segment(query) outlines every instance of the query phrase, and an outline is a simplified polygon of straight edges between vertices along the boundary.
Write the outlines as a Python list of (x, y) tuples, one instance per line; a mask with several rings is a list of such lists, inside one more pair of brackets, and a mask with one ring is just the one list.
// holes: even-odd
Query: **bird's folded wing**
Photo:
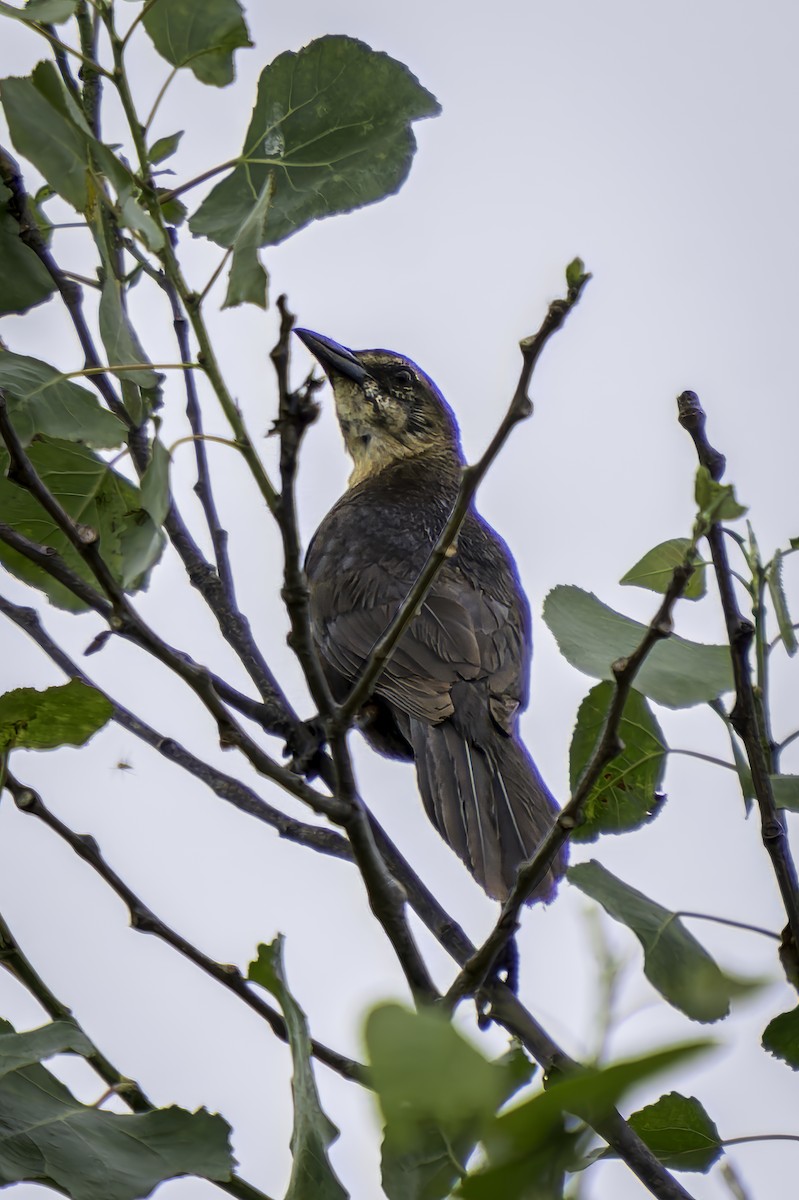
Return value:
[[(461, 680), (488, 678), (491, 692), (510, 695), (510, 710), (516, 710), (520, 694), (520, 657), (524, 657), (517, 630), (505, 605), (486, 596), (461, 579), (439, 578), (394, 653), (375, 690), (410, 715), (435, 724), (452, 714), (451, 687)], [(346, 678), (357, 679), (371, 650), (396, 613), (401, 597), (379, 604), (368, 603), (374, 593), (364, 578), (340, 578), (316, 586), (313, 601), (315, 635), (324, 657)]]

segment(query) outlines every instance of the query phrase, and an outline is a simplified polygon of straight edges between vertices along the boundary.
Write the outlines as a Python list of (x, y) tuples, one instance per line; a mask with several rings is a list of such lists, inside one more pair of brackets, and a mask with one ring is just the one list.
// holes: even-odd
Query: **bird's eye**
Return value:
[(414, 377), (411, 371), (405, 368), (401, 368), (396, 371), (395, 376), (396, 381), (404, 385), (411, 385), (414, 381)]

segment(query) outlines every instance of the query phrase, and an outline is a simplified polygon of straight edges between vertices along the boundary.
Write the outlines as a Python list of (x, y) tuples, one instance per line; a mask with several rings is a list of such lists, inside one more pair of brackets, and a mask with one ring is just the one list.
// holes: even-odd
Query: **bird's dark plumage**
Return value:
[[(558, 809), (518, 734), (518, 714), (527, 705), (531, 644), (530, 613), (510, 552), (496, 532), (472, 509), (467, 515), (454, 548), (437, 577), (421, 609), (397, 647), (361, 717), (360, 725), (369, 742), (383, 754), (415, 761), (421, 797), (431, 821), (489, 894), (502, 901), (511, 887), (519, 864), (534, 853)], [(456, 419), (433, 383), (410, 359), (381, 349), (353, 352), (320, 335), (298, 329), (298, 335), (322, 364), (332, 383), (339, 421), (354, 466), (348, 490), (323, 520), (310, 545), (306, 561), (314, 634), (334, 696), (343, 701), (369, 654), (418, 575), (455, 502), (463, 462)], [(560, 859), (539, 889), (538, 897), (549, 898), (566, 862)]]

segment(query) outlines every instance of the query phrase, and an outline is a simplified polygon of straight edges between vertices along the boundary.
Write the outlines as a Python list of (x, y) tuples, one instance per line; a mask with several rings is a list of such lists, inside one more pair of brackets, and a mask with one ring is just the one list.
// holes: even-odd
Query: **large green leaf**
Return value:
[(113, 713), (113, 706), (107, 698), (94, 688), (78, 680), (72, 680), (66, 684), (41, 691), (31, 688), (18, 688), (0, 696), (0, 753), (15, 748), (46, 750), (65, 745), (82, 746), (109, 721)]
[(189, 222), (192, 232), (230, 247), (259, 199), (270, 173), (274, 172), (275, 188), (261, 244), (278, 243), (314, 219), (348, 211), (376, 201), (398, 190), (408, 173), (416, 146), (410, 123), (439, 113), (440, 105), (403, 64), (349, 37), (329, 36), (312, 42), (299, 52), (284, 52), (261, 73), (256, 103), (238, 167), (211, 192)]
[(763, 1047), (773, 1055), (783, 1060), (794, 1070), (799, 1070), (799, 1007), (779, 1015), (772, 1020), (765, 1029), (762, 1040)]
[(116, 416), (101, 406), (95, 395), (67, 379), (51, 365), (31, 357), (0, 350), (0, 385), (8, 395), (8, 410), (19, 438), (26, 447), (39, 434), (70, 441), (79, 442), (96, 449), (120, 446), (125, 439), (126, 428)]
[(376, 1092), (386, 1122), (382, 1154), (382, 1183), (389, 1200), (436, 1200), (449, 1195), (458, 1177), (457, 1162), (465, 1163), (499, 1106), (531, 1078), (530, 1064), (522, 1056), (511, 1054), (491, 1063), (456, 1031), (445, 1014), (430, 1009), (412, 1012), (395, 1004), (384, 1004), (373, 1010), (366, 1020), (365, 1039)]
[[(613, 610), (598, 600), (594, 595), (574, 586), (561, 585), (553, 589), (546, 598), (543, 616), (565, 658), (580, 671), (599, 679), (613, 680), (611, 666), (616, 660), (630, 655), (640, 643), (646, 631), (645, 626)], [(634, 687), (654, 701), (669, 708), (681, 708), (712, 700), (734, 687), (728, 646), (700, 644), (672, 635), (654, 646), (635, 678)]]
[[(119, 377), (143, 389), (150, 390), (158, 387), (162, 377), (149, 366), (149, 361), (132, 324), (128, 316), (120, 283), (108, 274), (102, 288), (99, 309), (99, 325), (101, 337), (108, 357), (109, 369)], [(122, 367), (132, 368), (125, 371)]]
[(24, 312), (48, 299), (55, 289), (53, 280), (35, 252), (21, 240), (19, 223), (9, 212), (10, 190), (0, 183), (0, 264), (0, 315)]
[(73, 1052), (84, 1055), (92, 1054), (93, 1047), (84, 1034), (68, 1021), (56, 1021), (31, 1031), (17, 1033), (8, 1025), (0, 1019), (0, 1079), (12, 1072), (41, 1061), (58, 1053)]
[[(459, 1177), (458, 1165), (468, 1162), (479, 1139), (483, 1124), (479, 1113), (459, 1122), (457, 1130), (446, 1137), (438, 1124), (421, 1119), (414, 1133), (412, 1145), (408, 1147), (406, 1136), (402, 1133), (397, 1137), (391, 1125), (386, 1128), (381, 1157), (382, 1187), (389, 1200), (443, 1200), (451, 1195), (452, 1189)], [(505, 1077), (505, 1100), (530, 1081), (534, 1067), (519, 1048), (507, 1052), (497, 1062)]]
[(611, 917), (629, 927), (641, 943), (644, 953), (644, 974), (668, 1002), (691, 1018), (701, 1022), (717, 1021), (728, 1014), (732, 997), (750, 989), (756, 983), (737, 980), (723, 973), (709, 954), (685, 927), (677, 914), (656, 903), (612, 874), (595, 860), (570, 867), (567, 873), (569, 882), (597, 901)]
[(77, 7), (78, 0), (27, 0), (25, 7), (21, 8), (4, 2), (0, 3), (0, 16), (4, 15), (28, 23), (36, 22), (40, 23), (61, 24), (73, 15)]
[(432, 1121), (449, 1138), (457, 1137), (465, 1125), (476, 1123), (478, 1127), (492, 1117), (505, 1097), (506, 1085), (505, 1073), (501, 1066), (488, 1060), (456, 1031), (445, 1014), (432, 1010), (410, 1011), (396, 1004), (385, 1004), (373, 1010), (366, 1020), (365, 1039), (375, 1087), (387, 1126), (397, 1147), (413, 1145), (419, 1134)]
[[(662, 594), (667, 591), (672, 579), (675, 568), (683, 564), (691, 542), (686, 538), (676, 538), (659, 544), (644, 555), (620, 580), (620, 584), (638, 586)], [(704, 564), (698, 562), (683, 592), (683, 598), (693, 600), (701, 599), (706, 592)]]
[(234, 79), (233, 53), (236, 49), (252, 45), (240, 6), (236, 0), (167, 0), (159, 0), (145, 9), (143, 24), (157, 50), (168, 62), (178, 67), (188, 66), (201, 82), (216, 86), (225, 86)]
[(683, 1096), (674, 1091), (660, 1097), (656, 1102), (637, 1111), (628, 1118), (628, 1123), (666, 1167), (672, 1170), (707, 1172), (721, 1156), (723, 1147), (717, 1127), (697, 1098)]
[[(31, 1065), (9, 1066), (0, 1079), (0, 1186), (31, 1180), (57, 1189), (75, 1200), (134, 1200), (148, 1196), (162, 1180), (193, 1174), (216, 1182), (230, 1179), (233, 1163), (228, 1142), (229, 1128), (222, 1118), (202, 1110), (193, 1114), (175, 1107), (134, 1115), (121, 1115), (81, 1104), (52, 1073), (35, 1061)], [(29, 1064), (33, 1048), (38, 1048), (44, 1057), (60, 1049), (81, 1049), (75, 1031), (45, 1035), (44, 1029), (31, 1034), (16, 1034), (8, 1023), (0, 1020), (0, 1060), (10, 1064), (15, 1057)]]
[[(146, 585), (147, 574), (163, 548), (163, 537), (143, 509), (138, 489), (116, 472), (101, 458), (84, 447), (42, 436), (28, 450), (29, 457), (40, 478), (74, 520), (97, 531), (103, 558), (120, 584), (127, 590), (134, 591)], [(45, 511), (28, 491), (5, 478), (8, 456), (0, 452), (0, 512), (4, 521), (35, 542), (53, 547), (76, 573), (96, 588), (97, 583), (93, 573)], [(45, 592), (53, 604), (71, 611), (83, 611), (87, 606), (65, 586), (54, 580), (41, 568), (0, 542), (0, 559), (13, 574)], [(141, 553), (144, 542), (148, 553)]]
[[(667, 749), (663, 734), (645, 698), (637, 692), (631, 692), (626, 702), (619, 728), (623, 750), (603, 768), (602, 775), (589, 794), (584, 811), (584, 822), (573, 831), (572, 841), (594, 841), (601, 833), (619, 833), (639, 827), (654, 818), (664, 799), (658, 790), (663, 778)], [(615, 691), (614, 685), (604, 682), (593, 687), (580, 706), (570, 749), (570, 786), (573, 793), (602, 732)]]
[(600, 1068), (582, 1069), (562, 1079), (555, 1077), (542, 1092), (504, 1113), (492, 1123), (485, 1135), (486, 1166), (463, 1181), (455, 1195), (474, 1200), (559, 1200), (563, 1194), (562, 1178), (564, 1170), (575, 1168), (581, 1133), (564, 1123), (564, 1114), (573, 1114), (590, 1123), (608, 1117), (627, 1091), (644, 1080), (708, 1049), (713, 1043), (695, 1042), (657, 1051), (637, 1059), (623, 1061)]
[(0, 81), (0, 94), (12, 140), (17, 150), (37, 168), (55, 191), (82, 213), (88, 206), (89, 149), (87, 139), (71, 118), (55, 66), (49, 62), (42, 62), (35, 68), (30, 78), (7, 78)]
[(279, 936), (273, 943), (259, 945), (257, 958), (249, 964), (248, 979), (263, 986), (276, 998), (282, 1009), (286, 1022), (293, 1063), (292, 1091), (294, 1102), (294, 1123), (291, 1141), (293, 1159), (291, 1177), (285, 1200), (346, 1200), (347, 1194), (335, 1174), (329, 1160), (328, 1148), (340, 1133), (322, 1109), (312, 1069), (310, 1037), (304, 1013), (288, 989), (283, 972), (282, 955), (283, 937)]

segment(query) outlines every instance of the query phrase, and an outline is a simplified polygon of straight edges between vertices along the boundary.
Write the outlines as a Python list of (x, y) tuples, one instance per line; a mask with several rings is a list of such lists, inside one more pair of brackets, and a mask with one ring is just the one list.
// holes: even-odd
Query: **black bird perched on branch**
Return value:
[[(531, 635), (529, 607), (507, 545), (472, 507), (463, 522), (457, 541), (359, 717), (359, 725), (372, 747), (389, 756), (415, 761), (421, 795), (429, 818), (490, 896), (503, 901), (512, 887), (519, 864), (534, 853), (558, 809), (518, 733), (518, 716), (528, 699)], [(332, 385), (340, 428), (354, 465), (348, 489), (325, 518), (311, 541), (306, 560), (313, 632), (333, 695), (342, 702), (425, 562), (452, 509), (464, 461), (455, 416), (431, 379), (405, 356), (383, 350), (352, 351), (319, 334), (297, 328), (296, 333), (323, 367)], [(537, 891), (538, 898), (550, 898), (566, 863), (561, 857)]]

